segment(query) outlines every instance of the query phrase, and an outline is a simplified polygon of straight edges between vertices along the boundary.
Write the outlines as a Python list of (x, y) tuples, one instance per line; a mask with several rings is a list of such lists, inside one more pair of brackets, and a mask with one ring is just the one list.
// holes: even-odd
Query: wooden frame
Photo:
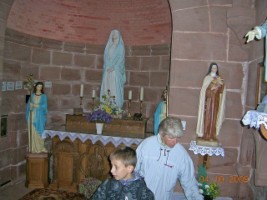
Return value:
[(1, 118), (1, 133), (0, 137), (8, 136), (7, 135), (7, 119), (8, 115), (2, 115)]
[(264, 81), (264, 77), (265, 69), (263, 63), (259, 63), (257, 67), (257, 82), (256, 99), (256, 108), (260, 102), (261, 102), (263, 98), (267, 93), (267, 82)]

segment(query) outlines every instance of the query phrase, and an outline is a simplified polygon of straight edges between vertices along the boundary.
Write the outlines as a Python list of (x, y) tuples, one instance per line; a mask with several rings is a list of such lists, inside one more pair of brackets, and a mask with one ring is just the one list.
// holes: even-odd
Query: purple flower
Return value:
[(109, 114), (103, 110), (99, 108), (98, 109), (93, 111), (93, 112), (86, 114), (86, 117), (87, 121), (92, 122), (97, 122), (110, 123), (112, 119), (111, 115)]

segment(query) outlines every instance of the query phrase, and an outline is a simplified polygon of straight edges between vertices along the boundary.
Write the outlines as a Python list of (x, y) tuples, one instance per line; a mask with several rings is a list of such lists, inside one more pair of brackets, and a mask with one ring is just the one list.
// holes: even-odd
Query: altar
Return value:
[(108, 157), (115, 149), (124, 146), (129, 146), (135, 149), (139, 143), (140, 144), (143, 139), (139, 138), (121, 137), (100, 135), (83, 133), (69, 132), (65, 131), (45, 130), (42, 135), (44, 139), (48, 137), (52, 137), (52, 151), (51, 160), (53, 168), (52, 182), (50, 183), (49, 187), (55, 189), (61, 189), (76, 192), (79, 184), (84, 178), (91, 177), (96, 178), (100, 180), (104, 180), (110, 176), (110, 165)]
[[(113, 118), (115, 119), (112, 119), (111, 123), (105, 123), (104, 126), (103, 131), (103, 135), (116, 136), (124, 137), (139, 138), (145, 138), (146, 136), (146, 127), (147, 121), (148, 119), (137, 120), (129, 119), (119, 119)], [(95, 123), (89, 122), (86, 120), (86, 116), (82, 115), (71, 115), (67, 114), (66, 117), (66, 131), (70, 132), (85, 133), (95, 133), (96, 131), (96, 127)]]

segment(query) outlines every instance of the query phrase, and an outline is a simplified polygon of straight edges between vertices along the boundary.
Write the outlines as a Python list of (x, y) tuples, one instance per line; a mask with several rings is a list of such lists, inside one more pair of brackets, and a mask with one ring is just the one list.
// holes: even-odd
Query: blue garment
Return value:
[(137, 175), (135, 175), (132, 179), (126, 180), (116, 180), (112, 178), (107, 180), (102, 184), (100, 186), (91, 199), (92, 200), (154, 200), (154, 194), (148, 189), (144, 180), (144, 179)]
[[(102, 96), (106, 94), (108, 89), (110, 90), (111, 96), (115, 96), (116, 99), (115, 99), (117, 107), (122, 108), (124, 101), (124, 85), (126, 81), (125, 66), (125, 54), (124, 43), (120, 33), (118, 30), (112, 30), (109, 37), (104, 53), (104, 62), (102, 80), (100, 96), (101, 102), (102, 100)], [(118, 41), (116, 42), (112, 41), (113, 35), (116, 35)], [(111, 69), (115, 71), (109, 72), (107, 71)]]
[(194, 168), (193, 163), (189, 155), (182, 145), (177, 143), (172, 149), (168, 147), (162, 143), (159, 133), (157, 136), (152, 136), (144, 140), (138, 147), (136, 151), (137, 153), (137, 164), (135, 170), (143, 176), (148, 187), (154, 194), (156, 200), (170, 200), (172, 199), (174, 187), (176, 186), (177, 180), (179, 180), (181, 185), (184, 190), (185, 195), (188, 200), (202, 200), (203, 196), (199, 193), (198, 186), (196, 179), (194, 175)]
[(154, 134), (157, 135), (158, 133), (158, 129), (160, 124), (162, 120), (166, 118), (167, 113), (166, 112), (166, 102), (162, 101), (158, 104), (158, 105), (154, 114)]
[(267, 45), (266, 47), (267, 43), (266, 35), (267, 29), (267, 20), (260, 26), (255, 27), (259, 30), (260, 30), (260, 36), (256, 35), (256, 38), (259, 39), (266, 37), (265, 38), (265, 58), (264, 63), (265, 69), (265, 73), (264, 78), (266, 82), (267, 80), (267, 65), (266, 67), (267, 63), (267, 54), (266, 49), (267, 51)]
[[(33, 109), (35, 112), (35, 116), (33, 117), (34, 119), (32, 123), (35, 128), (37, 133), (41, 136), (45, 128), (45, 126), (47, 119), (47, 98), (46, 94), (41, 94), (39, 104), (37, 108), (33, 108)], [(30, 102), (33, 103), (34, 101), (35, 94), (32, 94), (30, 98), (27, 103), (26, 111), (26, 115), (27, 125), (29, 121), (30, 111)]]

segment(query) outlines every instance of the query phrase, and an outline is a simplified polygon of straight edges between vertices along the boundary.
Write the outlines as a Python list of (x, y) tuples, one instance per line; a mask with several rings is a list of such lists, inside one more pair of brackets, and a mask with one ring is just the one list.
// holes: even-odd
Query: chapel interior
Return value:
[[(199, 160), (199, 156), (188, 150), (192, 140), (196, 140), (196, 129), (199, 94), (203, 79), (211, 62), (217, 63), (227, 88), (225, 118), (218, 138), (225, 152), (225, 156), (213, 156), (209, 158), (209, 167), (207, 171), (209, 178), (223, 177), (219, 184), (221, 196), (236, 199), (267, 199), (267, 177), (266, 166), (267, 140), (263, 138), (258, 130), (243, 125), (241, 121), (246, 111), (256, 109), (258, 104), (259, 68), (264, 60), (265, 48), (265, 40), (259, 40), (246, 44), (244, 35), (254, 27), (263, 23), (267, 16), (267, 0), (261, 0), (106, 0), (53, 0), (49, 1), (43, 0), (1, 0), (0, 5), (0, 71), (1, 83), (14, 83), (23, 81), (29, 74), (33, 74), (34, 79), (46, 83), (45, 92), (48, 98), (48, 118), (46, 129), (64, 131), (66, 124), (66, 115), (73, 114), (74, 108), (82, 107), (85, 112), (90, 110), (92, 103), (92, 90), (96, 90), (96, 96), (99, 97), (103, 65), (103, 52), (111, 30), (116, 29), (120, 30), (125, 44), (125, 67), (127, 80), (124, 89), (124, 104), (123, 109), (127, 109), (128, 90), (132, 90), (131, 112), (137, 114), (140, 110), (139, 93), (142, 86), (144, 90), (144, 99), (142, 103), (142, 113), (147, 120), (146, 125), (146, 135), (153, 135), (153, 114), (161, 98), (162, 91), (168, 86), (168, 115), (179, 117), (185, 124), (185, 134), (179, 141), (188, 151), (194, 163), (196, 172)], [(0, 137), (0, 192), (26, 180), (26, 157), (28, 144), (28, 133), (25, 115), (27, 90), (14, 87), (9, 90), (0, 90), (1, 129), (6, 126), (6, 134)], [(84, 84), (84, 94), (81, 106), (80, 91), (80, 84)], [(181, 188), (178, 183), (174, 191), (181, 192)], [(243, 182), (241, 177), (248, 177), (249, 182)], [(233, 181), (233, 177), (239, 177), (240, 179)]]

